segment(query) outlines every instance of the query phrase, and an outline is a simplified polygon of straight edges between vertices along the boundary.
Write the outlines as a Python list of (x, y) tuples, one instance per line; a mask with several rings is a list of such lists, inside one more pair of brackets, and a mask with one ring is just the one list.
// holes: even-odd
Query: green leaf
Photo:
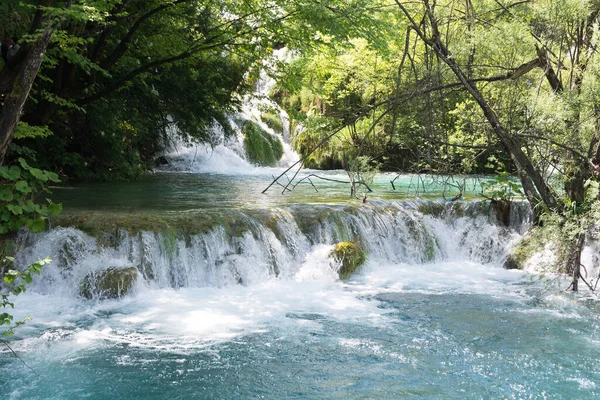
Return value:
[(23, 212), (22, 208), (20, 206), (12, 204), (10, 204), (6, 206), (8, 210), (10, 210), (13, 214), (17, 215), (21, 215)]
[(27, 170), (31, 168), (25, 159), (21, 158), (18, 159), (19, 164), (23, 167), (23, 169)]
[(27, 200), (22, 206), (23, 210), (27, 213), (32, 213), (36, 211), (36, 207), (35, 202), (34, 204), (32, 200)]
[(57, 183), (61, 182), (60, 178), (59, 178), (58, 174), (55, 173), (50, 171), (44, 171), (45, 174), (51, 182), (53, 182)]
[(10, 181), (14, 181), (20, 178), (21, 176), (21, 169), (17, 166), (12, 166), (8, 167), (2, 166), (4, 167), (0, 167), (0, 177)]
[(15, 185), (15, 189), (20, 192), (27, 194), (32, 192), (32, 190), (28, 183), (27, 182), (22, 180), (23, 181), (18, 181)]
[(55, 216), (59, 215), (62, 211), (62, 204), (60, 204), (52, 203), (48, 205), (48, 212), (49, 216)]
[(37, 219), (28, 221), (27, 225), (31, 231), (37, 233), (37, 232), (41, 232), (44, 230), (45, 226), (45, 219), (41, 218)]
[(43, 182), (47, 182), (49, 178), (48, 177), (43, 171), (37, 168), (31, 168), (29, 171), (36, 179)]
[(12, 190), (13, 189), (8, 186), (4, 186), (0, 188), (0, 200), (10, 202), (8, 201), (12, 201), (14, 198), (14, 196)]

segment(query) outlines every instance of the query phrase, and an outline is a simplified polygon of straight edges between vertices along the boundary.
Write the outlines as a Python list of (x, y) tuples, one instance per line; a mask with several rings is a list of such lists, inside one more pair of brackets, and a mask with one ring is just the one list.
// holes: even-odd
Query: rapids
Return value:
[[(20, 267), (47, 255), (54, 259), (15, 301), (15, 320), (31, 319), (7, 342), (20, 358), (0, 347), (0, 398), (5, 399), (392, 399), (477, 399), (500, 398), (526, 399), (597, 398), (600, 393), (600, 327), (598, 303), (585, 291), (577, 296), (560, 292), (568, 285), (564, 279), (526, 271), (504, 270), (503, 264), (512, 246), (524, 235), (530, 223), (530, 210), (524, 202), (512, 203), (508, 227), (500, 222), (493, 207), (486, 201), (446, 202), (465, 183), (464, 199), (478, 199), (479, 180), (454, 181), (451, 177), (379, 174), (365, 203), (349, 197), (347, 185), (315, 177), (283, 195), (281, 186), (260, 193), (283, 168), (259, 168), (246, 162), (241, 138), (226, 139), (217, 131), (213, 146), (179, 147), (167, 155), (170, 163), (157, 173), (129, 184), (86, 184), (53, 188), (55, 201), (63, 203), (67, 211), (53, 222), (52, 229), (39, 235), (21, 234), (17, 262)], [(137, 279), (126, 295), (106, 300), (94, 292), (86, 296), (83, 289), (91, 276), (100, 276), (108, 269), (137, 270)], [(367, 262), (345, 282), (338, 279), (338, 265), (329, 255), (335, 244), (344, 241), (358, 242), (368, 253)], [(312, 174), (340, 181), (348, 179), (342, 171), (302, 171), (300, 177)], [(595, 252), (587, 248), (584, 262), (591, 265)], [(298, 158), (288, 148), (284, 166)], [(247, 106), (245, 118), (255, 119)]]
[[(509, 227), (500, 224), (488, 202), (443, 202), (427, 200), (395, 200), (375, 195), (365, 205), (357, 201), (323, 204), (282, 200), (255, 204), (248, 200), (218, 205), (220, 190), (212, 194), (216, 207), (207, 207), (202, 196), (184, 202), (185, 195), (156, 196), (142, 204), (136, 201), (154, 185), (146, 184), (126, 195), (91, 212), (76, 195), (71, 198), (76, 223), (38, 235), (21, 235), (19, 262), (22, 266), (44, 254), (54, 260), (17, 300), (16, 318), (32, 317), (10, 344), (29, 368), (3, 349), (0, 355), (0, 389), (6, 399), (145, 398), (200, 399), (445, 398), (595, 398), (598, 394), (600, 339), (597, 305), (558, 293), (564, 283), (522, 271), (505, 270), (501, 267), (512, 244), (526, 231), (531, 213), (523, 202), (512, 207)], [(83, 299), (78, 295), (83, 276), (107, 267), (134, 266), (141, 274), (130, 294), (115, 300)], [(336, 266), (328, 256), (334, 243), (346, 240), (358, 241), (368, 252), (367, 264), (347, 281), (337, 279)], [(167, 220), (168, 229), (147, 230), (143, 222), (150, 216)], [(186, 194), (189, 175), (166, 174), (173, 185), (181, 177), (180, 188)], [(136, 219), (139, 230), (117, 224)], [(181, 221), (202, 220), (193, 229)], [(64, 188), (71, 193), (90, 189)], [(103, 234), (92, 228), (109, 228)], [(267, 183), (269, 176), (255, 179)]]

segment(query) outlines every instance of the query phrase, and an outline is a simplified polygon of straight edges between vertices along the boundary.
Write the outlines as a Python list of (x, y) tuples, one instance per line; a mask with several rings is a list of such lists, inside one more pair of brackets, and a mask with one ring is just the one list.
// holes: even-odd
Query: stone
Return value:
[(123, 297), (131, 290), (138, 277), (138, 272), (136, 268), (132, 267), (124, 268), (110, 267), (103, 271), (95, 273), (91, 273), (85, 276), (81, 283), (80, 290), (80, 295), (85, 298), (90, 299), (96, 298), (100, 300), (107, 299), (114, 299)]
[(340, 264), (339, 275), (340, 279), (344, 280), (348, 278), (361, 266), (366, 262), (366, 253), (356, 242), (342, 242), (335, 245), (334, 249), (330, 252), (330, 257)]
[(162, 166), (167, 165), (169, 164), (169, 160), (164, 156), (158, 156), (154, 161), (155, 166), (158, 167)]

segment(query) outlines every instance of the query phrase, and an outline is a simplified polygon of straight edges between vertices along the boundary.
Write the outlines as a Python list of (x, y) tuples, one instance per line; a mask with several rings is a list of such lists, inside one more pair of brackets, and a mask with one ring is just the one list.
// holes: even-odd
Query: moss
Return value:
[(123, 297), (131, 290), (138, 277), (138, 271), (135, 267), (123, 268), (110, 267), (105, 270), (97, 274), (93, 273), (86, 275), (81, 284), (80, 289), (80, 295), (85, 298), (90, 299), (94, 298), (103, 299), (111, 299)]
[(527, 261), (536, 254), (544, 250), (545, 246), (551, 243), (553, 251), (556, 256), (556, 261), (557, 265), (553, 267), (558, 268), (563, 265), (566, 259), (567, 251), (566, 246), (560, 238), (561, 236), (556, 226), (537, 226), (532, 228), (521, 240), (514, 248), (504, 264), (504, 268), (509, 269), (523, 269)]
[(256, 221), (242, 212), (235, 210), (227, 210), (213, 213), (207, 212), (182, 215), (167, 215), (156, 216), (145, 213), (131, 214), (108, 212), (65, 213), (56, 218), (52, 225), (56, 227), (71, 227), (80, 230), (97, 239), (98, 246), (116, 248), (126, 234), (135, 235), (143, 231), (161, 233), (160, 242), (161, 248), (170, 259), (177, 252), (177, 239), (185, 241), (186, 245), (190, 245), (190, 236), (203, 234), (212, 231), (218, 227), (223, 227), (228, 237), (240, 237), (249, 231), (256, 235)]
[(445, 210), (444, 204), (440, 202), (428, 201), (424, 201), (419, 203), (418, 208), (419, 212), (425, 215), (430, 215), (434, 217), (440, 217), (444, 214)]
[(331, 252), (329, 257), (333, 257), (336, 261), (341, 263), (339, 274), (340, 279), (344, 280), (350, 277), (359, 267), (363, 265), (366, 260), (366, 253), (359, 245), (354, 242), (342, 242), (337, 244)]
[(247, 120), (242, 127), (242, 132), (245, 138), (245, 148), (248, 159), (255, 164), (266, 166), (275, 166), (282, 156), (284, 151), (282, 141), (277, 137), (275, 137), (264, 131), (255, 123)]
[(461, 202), (453, 202), (451, 206), (451, 211), (453, 216), (460, 218), (464, 217), (465, 215), (465, 208), (463, 203)]
[(432, 261), (436, 260), (437, 248), (439, 248), (439, 243), (437, 239), (429, 234), (427, 231), (423, 236), (424, 246), (423, 253), (425, 261)]
[(199, 234), (209, 232), (219, 225), (219, 220), (212, 215), (208, 214), (164, 215), (159, 217), (147, 214), (129, 214), (109, 212), (87, 212), (83, 213), (64, 213), (53, 220), (53, 227), (72, 227), (80, 230), (97, 239), (104, 245), (114, 247), (119, 241), (121, 229), (131, 234), (136, 234), (141, 231), (178, 233), (178, 235), (189, 234)]
[(272, 112), (268, 112), (261, 115), (261, 120), (270, 128), (277, 133), (283, 133), (283, 123), (280, 116)]
[(163, 232), (160, 236), (160, 247), (165, 253), (170, 261), (173, 261), (177, 252), (177, 242), (178, 234), (177, 230), (171, 228)]

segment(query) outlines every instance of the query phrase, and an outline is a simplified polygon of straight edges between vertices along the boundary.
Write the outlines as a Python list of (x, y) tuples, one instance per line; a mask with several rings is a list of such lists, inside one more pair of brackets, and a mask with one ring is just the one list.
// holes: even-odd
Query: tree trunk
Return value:
[(53, 32), (49, 23), (42, 35), (28, 50), (20, 70), (13, 84), (12, 89), (4, 101), (2, 109), (0, 113), (0, 167), (3, 163), (8, 147), (12, 140), (24, 106), (29, 94), (34, 81), (37, 75), (47, 47)]
[[(469, 79), (461, 67), (453, 57), (443, 43), (433, 9), (428, 0), (423, 0), (427, 18), (431, 26), (431, 38), (427, 37), (423, 29), (423, 25), (417, 23), (400, 0), (394, 0), (398, 6), (408, 18), (415, 32), (436, 54), (450, 69), (478, 104), (495, 133), (511, 157), (515, 166), (518, 171), (521, 182), (526, 191), (529, 202), (534, 201), (539, 197), (527, 191), (534, 189), (537, 193), (547, 209), (553, 210), (558, 209), (558, 203), (551, 189), (547, 184), (538, 170), (534, 167), (532, 162), (523, 151), (517, 137), (507, 132), (494, 111), (476, 86), (475, 82)], [(538, 204), (531, 204), (533, 209), (537, 209)]]
[(581, 254), (583, 247), (585, 239), (585, 234), (581, 234), (569, 245), (568, 256), (565, 268), (567, 273), (572, 273), (572, 291), (578, 291), (578, 282), (580, 277), (581, 265)]

